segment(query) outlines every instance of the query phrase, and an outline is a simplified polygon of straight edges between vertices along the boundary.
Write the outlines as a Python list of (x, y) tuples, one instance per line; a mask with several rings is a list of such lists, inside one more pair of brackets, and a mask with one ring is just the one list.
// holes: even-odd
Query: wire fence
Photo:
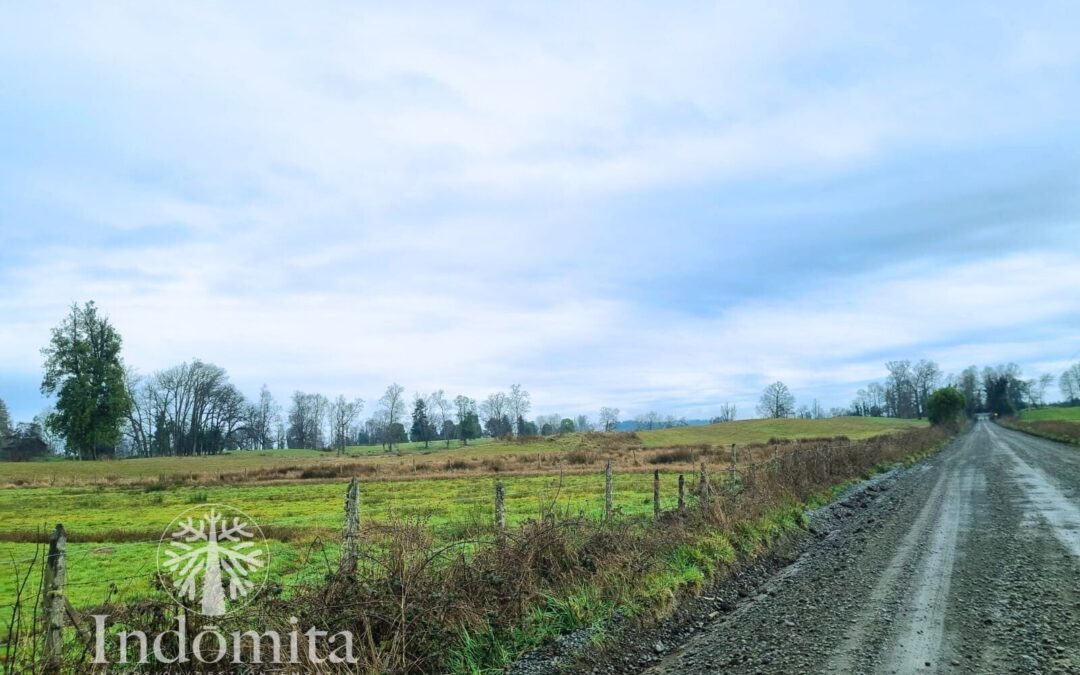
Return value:
[[(321, 582), (334, 572), (354, 574), (379, 566), (377, 552), (393, 545), (391, 539), (401, 534), (403, 525), (429, 538), (431, 547), (456, 547), (463, 556), (480, 547), (500, 544), (510, 530), (526, 523), (575, 518), (588, 520), (657, 522), (673, 513), (736, 499), (753, 488), (757, 479), (771, 471), (812, 471), (853, 446), (848, 442), (780, 445), (745, 454), (751, 461), (738, 462), (738, 448), (731, 447), (730, 457), (718, 462), (715, 456), (694, 456), (696, 469), (660, 467), (616, 472), (609, 461), (602, 471), (528, 476), (477, 476), (434, 495), (430, 487), (392, 490), (386, 482), (353, 480), (354, 491), (341, 490), (347, 517), (329, 515), (317, 520), (318, 527), (306, 526), (305, 537), (292, 539), (287, 525), (264, 523), (272, 544), (290, 547), (289, 554), (271, 548), (271, 564), (278, 553), (290, 563), (277, 566), (272, 582), (280, 594)], [(99, 573), (101, 542), (67, 543), (65, 538), (63, 567), (68, 571), (58, 587), (50, 589), (49, 564), (55, 564), (53, 553), (60, 525), (50, 539), (50, 554), (45, 556), (38, 541), (34, 555), (0, 561), (18, 578), (38, 580), (23, 583), (31, 597), (1, 598), (0, 609), (13, 615), (1, 646), (12, 642), (14, 628), (28, 625), (15, 615), (39, 608), (43, 599), (60, 595), (84, 609), (155, 594), (166, 597), (158, 579), (157, 557), (151, 552), (120, 574)], [(157, 547), (163, 538), (159, 536), (127, 538), (118, 543)], [(350, 500), (355, 500), (355, 518), (348, 518)], [(342, 569), (342, 560), (348, 559), (351, 569)], [(78, 619), (74, 612), (67, 619), (74, 624)]]

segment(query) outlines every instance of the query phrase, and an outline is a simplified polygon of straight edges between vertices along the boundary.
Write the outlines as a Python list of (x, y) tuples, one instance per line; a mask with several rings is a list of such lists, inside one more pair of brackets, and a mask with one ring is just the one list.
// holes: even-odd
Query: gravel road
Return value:
[(652, 630), (603, 657), (580, 660), (569, 670), (597, 673), (703, 674), (708, 673), (1080, 673), (1080, 449), (1043, 440), (983, 421), (936, 456), (909, 469), (889, 474), (833, 507), (833, 515), (814, 527), (818, 536), (800, 546), (793, 564), (764, 574), (747, 589), (732, 581), (739, 592), (729, 600), (717, 598), (723, 610), (689, 609), (672, 621), (680, 627)]

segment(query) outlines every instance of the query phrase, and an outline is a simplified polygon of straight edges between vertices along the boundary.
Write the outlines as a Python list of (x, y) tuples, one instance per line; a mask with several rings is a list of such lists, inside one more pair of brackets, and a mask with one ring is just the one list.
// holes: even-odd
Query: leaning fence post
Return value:
[(497, 532), (500, 538), (504, 535), (506, 522), (505, 505), (505, 490), (502, 482), (498, 481), (495, 485), (495, 524)]
[(609, 460), (606, 465), (605, 474), (605, 500), (604, 504), (605, 514), (605, 520), (610, 520), (613, 508), (613, 475), (612, 462)]
[(683, 511), (685, 507), (685, 477), (683, 474), (679, 474), (678, 479), (678, 503), (677, 507), (679, 511)]
[(44, 575), (44, 617), (45, 628), (43, 657), (47, 671), (58, 671), (61, 663), (63, 639), (62, 631), (65, 612), (65, 599), (64, 590), (66, 579), (66, 532), (61, 524), (57, 524), (49, 540), (49, 548)]
[(660, 480), (659, 469), (654, 470), (653, 485), (653, 511), (654, 519), (659, 520), (660, 514)]
[(734, 488), (737, 472), (737, 453), (736, 444), (733, 443), (731, 446), (731, 462), (730, 466), (731, 482), (732, 487)]
[(345, 499), (344, 510), (345, 517), (342, 546), (342, 554), (339, 564), (339, 573), (344, 575), (351, 576), (355, 575), (358, 563), (359, 516), (360, 508), (360, 491), (358, 479), (354, 477), (350, 481)]
[(710, 488), (707, 470), (706, 463), (702, 461), (701, 465), (700, 478), (700, 492), (702, 501), (707, 503), (710, 499)]

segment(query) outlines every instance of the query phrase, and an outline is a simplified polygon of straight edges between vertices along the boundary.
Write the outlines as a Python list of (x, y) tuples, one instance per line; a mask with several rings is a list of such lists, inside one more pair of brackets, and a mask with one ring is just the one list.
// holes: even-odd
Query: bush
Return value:
[(963, 395), (956, 389), (952, 387), (947, 387), (937, 390), (930, 395), (927, 402), (927, 408), (928, 418), (931, 424), (938, 426), (955, 426), (959, 421), (965, 409), (965, 400)]

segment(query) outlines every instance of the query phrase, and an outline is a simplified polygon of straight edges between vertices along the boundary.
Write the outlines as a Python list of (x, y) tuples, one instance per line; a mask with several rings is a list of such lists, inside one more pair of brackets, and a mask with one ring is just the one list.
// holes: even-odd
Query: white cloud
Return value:
[[(67, 7), (62, 14), (19, 4), (0, 9), (0, 66), (12, 77), (0, 100), (12, 111), (0, 143), (17, 150), (0, 159), (0, 242), (18, 253), (0, 257), (0, 372), (34, 373), (48, 331), (71, 301), (94, 297), (124, 330), (129, 360), (147, 371), (195, 356), (219, 362), (249, 389), (266, 380), (279, 391), (306, 388), (371, 396), (390, 379), (421, 389), (483, 390), (517, 381), (531, 384), (539, 404), (572, 407), (669, 405), (704, 414), (699, 402), (737, 398), (746, 413), (761, 382), (779, 377), (806, 393), (876, 377), (883, 354), (937, 356), (949, 368), (990, 359), (1059, 364), (1055, 342), (1074, 335), (1076, 259), (1040, 248), (959, 258), (933, 241), (908, 245), (875, 273), (844, 263), (893, 243), (862, 223), (857, 243), (834, 231), (807, 255), (798, 286), (769, 286), (768, 254), (809, 241), (783, 232), (806, 205), (783, 202), (785, 184), (827, 185), (814, 217), (858, 216), (860, 199), (919, 204), (930, 191), (980, 201), (985, 185), (1015, 187), (1017, 173), (977, 180), (987, 168), (975, 164), (949, 185), (920, 186), (923, 166), (904, 174), (900, 194), (860, 194), (856, 178), (916, 156), (933, 169), (939, 158), (1000, 143), (1009, 168), (1027, 158), (1011, 148), (1049, 136), (1064, 144), (1078, 96), (1059, 79), (1077, 62), (1063, 22), (1020, 8), (1004, 19), (945, 13), (938, 5), (891, 7), (790, 4), (765, 8), (538, 6), (530, 8), (324, 6), (277, 12), (258, 5)], [(740, 222), (757, 201), (769, 206), (772, 224)], [(994, 231), (1043, 230), (1022, 213)], [(941, 203), (923, 202), (926, 217), (941, 222)], [(684, 204), (684, 190), (718, 194)], [(742, 275), (747, 288), (719, 288)], [(1074, 234), (1046, 238), (1075, 246)], [(748, 185), (745, 203), (730, 195)]]

